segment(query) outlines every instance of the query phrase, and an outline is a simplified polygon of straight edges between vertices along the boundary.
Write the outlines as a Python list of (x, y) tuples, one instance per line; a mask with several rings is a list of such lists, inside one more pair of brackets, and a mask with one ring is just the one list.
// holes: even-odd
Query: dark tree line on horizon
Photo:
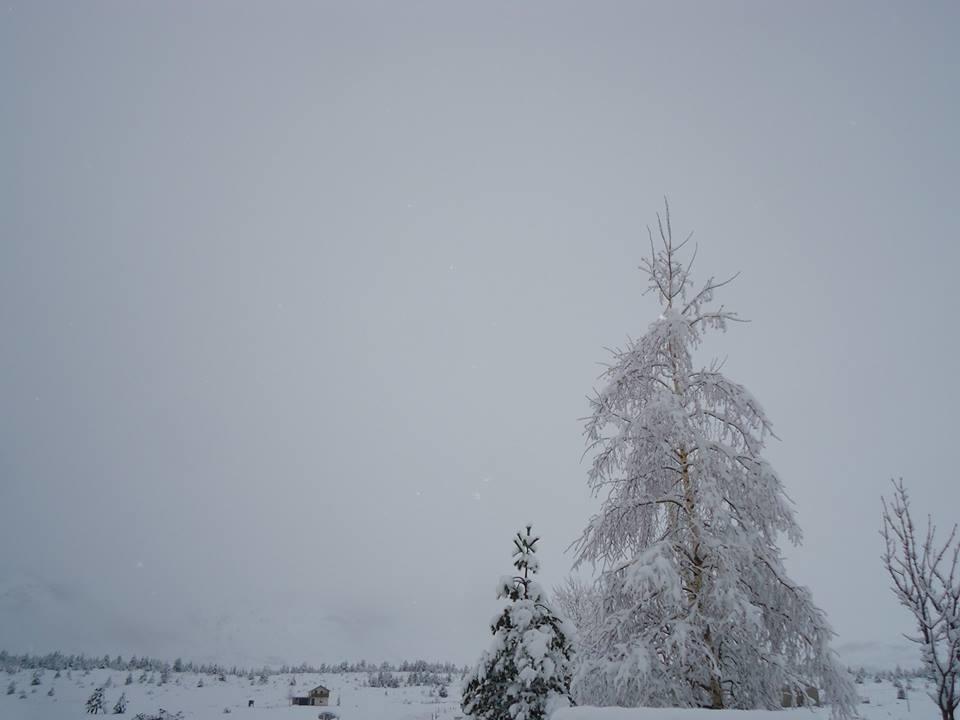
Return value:
[(363, 660), (355, 662), (322, 663), (318, 666), (305, 663), (275, 667), (246, 668), (236, 665), (227, 665), (216, 663), (199, 663), (178, 658), (172, 662), (145, 656), (130, 656), (127, 660), (118, 655), (89, 656), (85, 654), (64, 653), (59, 651), (43, 654), (16, 654), (0, 649), (0, 670), (11, 674), (23, 669), (30, 670), (38, 669), (58, 671), (69, 670), (85, 671), (99, 669), (122, 671), (182, 672), (222, 676), (250, 677), (255, 676), (265, 677), (290, 674), (326, 674), (392, 672), (451, 675), (466, 672), (465, 668), (446, 662), (421, 660), (373, 663)]

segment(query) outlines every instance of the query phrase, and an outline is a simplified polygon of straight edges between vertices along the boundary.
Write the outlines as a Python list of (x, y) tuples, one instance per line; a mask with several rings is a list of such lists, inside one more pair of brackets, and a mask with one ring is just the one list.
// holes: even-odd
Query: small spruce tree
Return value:
[(86, 703), (86, 712), (89, 714), (97, 714), (105, 712), (104, 705), (104, 692), (102, 687), (97, 687), (88, 699)]
[(119, 697), (113, 708), (113, 714), (125, 714), (127, 707), (127, 700), (124, 692)]
[(571, 671), (571, 628), (551, 608), (543, 591), (531, 576), (538, 571), (539, 565), (535, 553), (539, 538), (532, 536), (532, 526), (527, 524), (526, 533), (518, 533), (514, 539), (514, 565), (518, 572), (517, 576), (501, 578), (497, 596), (509, 602), (490, 628), (495, 638), (489, 649), (483, 654), (463, 692), (462, 707), (465, 714), (477, 720), (544, 720), (556, 708), (569, 706), (571, 702), (569, 690)]
[(14, 681), (10, 681), (9, 685), (8, 683), (6, 694), (11, 695), (15, 694), (16, 690), (16, 684)]

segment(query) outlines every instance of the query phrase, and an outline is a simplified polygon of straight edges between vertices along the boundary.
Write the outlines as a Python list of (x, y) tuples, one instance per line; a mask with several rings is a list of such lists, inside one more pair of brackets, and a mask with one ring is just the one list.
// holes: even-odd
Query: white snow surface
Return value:
[[(455, 678), (446, 699), (430, 695), (438, 689), (425, 687), (378, 688), (366, 687), (367, 673), (324, 674), (296, 674), (297, 686), (289, 687), (290, 675), (271, 676), (267, 684), (250, 684), (249, 679), (231, 676), (221, 683), (214, 676), (189, 673), (170, 673), (170, 682), (162, 686), (136, 683), (125, 686), (126, 671), (94, 670), (85, 676), (82, 671), (72, 671), (72, 680), (65, 675), (55, 680), (53, 671), (44, 671), (41, 686), (30, 686), (32, 671), (22, 670), (14, 675), (0, 673), (0, 720), (92, 720), (85, 712), (85, 702), (92, 692), (111, 678), (111, 686), (104, 691), (108, 716), (99, 716), (119, 720), (132, 720), (137, 713), (157, 714), (161, 707), (171, 713), (182, 711), (185, 720), (315, 720), (320, 712), (326, 710), (335, 712), (341, 720), (452, 720), (461, 715), (459, 679)], [(330, 707), (290, 706), (288, 697), (291, 693), (304, 694), (316, 685), (323, 685), (332, 691)], [(113, 707), (122, 692), (126, 693), (128, 706), (125, 715), (112, 715)], [(13, 695), (5, 695), (10, 680), (15, 681), (17, 690)], [(53, 698), (46, 695), (52, 684), (55, 692)], [(253, 708), (246, 707), (249, 699), (256, 701)], [(22, 689), (28, 694), (23, 700), (18, 697)], [(195, 687), (202, 677), (205, 687)], [(405, 680), (407, 673), (393, 673)]]
[[(556, 710), (550, 720), (830, 720), (830, 711), (829, 707), (813, 708), (793, 708), (776, 711), (754, 710), (723, 710), (672, 708), (573, 707)], [(855, 686), (861, 702), (855, 710), (863, 720), (925, 720), (931, 718), (939, 718), (939, 710), (927, 694), (925, 683), (913, 680), (913, 690), (909, 691), (907, 700), (897, 700), (895, 687), (889, 682), (875, 683), (869, 680), (865, 684)], [(870, 703), (862, 703), (865, 698)]]
[[(96, 670), (87, 675), (76, 671), (55, 680), (53, 671), (44, 671), (40, 686), (30, 686), (32, 671), (24, 670), (11, 676), (0, 672), (0, 720), (90, 720), (83, 706), (94, 689), (111, 679), (111, 686), (104, 691), (108, 712), (122, 692), (126, 692), (129, 703), (126, 715), (110, 717), (130, 719), (139, 712), (156, 714), (161, 707), (170, 712), (183, 711), (185, 720), (314, 720), (322, 709), (334, 710), (342, 720), (454, 720), (461, 716), (459, 682), (450, 686), (448, 699), (431, 696), (429, 687), (406, 687), (391, 689), (365, 687), (366, 674), (296, 675), (297, 686), (289, 687), (289, 675), (272, 676), (266, 685), (251, 685), (248, 679), (228, 676), (226, 682), (218, 682), (214, 677), (189, 673), (170, 673), (170, 682), (163, 686), (141, 684), (123, 685), (127, 672)], [(609, 708), (579, 707), (555, 711), (550, 720), (830, 720), (829, 708), (770, 711), (706, 710), (663, 708)], [(896, 690), (890, 682), (875, 683), (870, 680), (855, 687), (860, 696), (871, 701), (856, 708), (863, 720), (925, 720), (940, 716), (921, 683), (915, 680), (907, 701), (896, 700)], [(289, 706), (287, 697), (290, 690), (302, 693), (320, 683), (332, 690), (332, 702), (329, 708)], [(13, 679), (18, 692), (6, 696), (6, 687)], [(52, 698), (46, 695), (52, 683), (56, 692)], [(247, 708), (248, 699), (255, 699), (255, 708)], [(23, 700), (17, 697), (22, 689), (28, 694)], [(195, 687), (202, 676), (205, 687)], [(224, 708), (230, 708), (231, 714), (224, 714)]]

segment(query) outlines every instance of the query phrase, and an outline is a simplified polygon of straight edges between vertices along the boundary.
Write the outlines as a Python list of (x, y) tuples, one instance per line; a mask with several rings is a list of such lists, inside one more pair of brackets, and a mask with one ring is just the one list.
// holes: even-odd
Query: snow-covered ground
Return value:
[[(44, 671), (40, 686), (31, 686), (32, 671), (20, 671), (14, 675), (0, 674), (0, 720), (78, 720), (91, 717), (85, 713), (85, 703), (95, 688), (102, 685), (110, 678), (111, 686), (104, 691), (106, 712), (112, 714), (113, 707), (122, 692), (126, 693), (128, 705), (125, 717), (132, 719), (138, 713), (157, 714), (161, 707), (171, 713), (182, 711), (185, 720), (314, 720), (322, 709), (330, 709), (343, 720), (452, 720), (462, 714), (459, 707), (459, 687), (455, 682), (449, 689), (449, 697), (445, 699), (436, 696), (437, 689), (424, 687), (380, 688), (365, 687), (367, 674), (296, 675), (297, 686), (289, 686), (290, 675), (272, 676), (266, 684), (252, 683), (245, 678), (227, 676), (225, 682), (218, 682), (215, 677), (190, 673), (171, 673), (167, 685), (155, 685), (135, 682), (140, 675), (134, 671), (134, 684), (125, 686), (126, 672), (95, 670), (86, 675), (81, 671), (72, 671), (70, 680), (65, 673), (55, 680), (53, 671)], [(291, 706), (288, 698), (292, 693), (301, 694), (320, 683), (332, 691), (331, 708)], [(8, 683), (16, 683), (16, 693), (6, 695)], [(254, 700), (254, 708), (247, 708), (248, 700)], [(52, 697), (47, 694), (52, 686), (55, 692)], [(205, 686), (196, 687), (201, 677)], [(26, 698), (20, 698), (21, 690), (26, 692)]]
[[(156, 714), (161, 707), (171, 713), (182, 710), (185, 720), (210, 720), (232, 718), (239, 720), (307, 720), (316, 717), (322, 708), (289, 706), (290, 691), (301, 693), (320, 683), (332, 690), (331, 708), (343, 720), (454, 720), (463, 714), (459, 707), (459, 686), (454, 682), (446, 699), (436, 697), (436, 688), (410, 687), (391, 689), (365, 687), (367, 674), (297, 675), (297, 686), (289, 686), (290, 675), (273, 676), (264, 685), (228, 675), (226, 682), (218, 682), (214, 677), (189, 673), (171, 673), (169, 683), (161, 686), (135, 682), (124, 687), (125, 672), (96, 670), (87, 675), (76, 671), (55, 679), (53, 671), (44, 671), (39, 686), (31, 686), (32, 671), (0, 675), (0, 720), (79, 720), (87, 717), (84, 704), (94, 689), (110, 679), (111, 686), (104, 691), (108, 714), (123, 691), (129, 702), (125, 717), (131, 718), (138, 713)], [(772, 712), (719, 711), (668, 709), (573, 708), (556, 713), (552, 720), (812, 720), (829, 720), (829, 709), (797, 709)], [(864, 720), (920, 720), (938, 716), (937, 710), (916, 680), (907, 700), (896, 700), (896, 689), (888, 682), (876, 683), (870, 680), (856, 687), (861, 696), (871, 701), (857, 708)], [(17, 691), (7, 696), (7, 685), (13, 680)], [(254, 708), (246, 707), (249, 699), (255, 700)], [(205, 687), (196, 687), (202, 677)], [(53, 686), (54, 696), (46, 694)]]
[[(581, 707), (562, 710), (555, 713), (550, 720), (830, 720), (830, 708), (786, 709), (779, 711), (753, 711), (637, 708), (638, 709)], [(926, 694), (923, 684), (913, 680), (913, 690), (907, 692), (908, 700), (897, 700), (895, 687), (889, 682), (875, 683), (869, 680), (856, 688), (861, 698), (869, 701), (858, 706), (857, 711), (864, 720), (926, 720), (939, 717), (939, 711)]]

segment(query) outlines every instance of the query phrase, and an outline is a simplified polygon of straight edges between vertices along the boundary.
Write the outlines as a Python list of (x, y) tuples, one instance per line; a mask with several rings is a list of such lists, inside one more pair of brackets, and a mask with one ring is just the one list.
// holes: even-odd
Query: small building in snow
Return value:
[(329, 706), (330, 690), (322, 685), (319, 685), (309, 691), (306, 696), (295, 696), (291, 698), (291, 705), (322, 706)]

